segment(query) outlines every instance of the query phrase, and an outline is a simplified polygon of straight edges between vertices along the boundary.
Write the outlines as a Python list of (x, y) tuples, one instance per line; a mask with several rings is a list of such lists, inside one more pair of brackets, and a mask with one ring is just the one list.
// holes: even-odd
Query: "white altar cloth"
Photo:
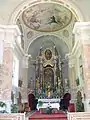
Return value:
[(43, 105), (41, 106), (40, 107), (37, 103), (37, 109), (39, 110), (41, 108), (47, 108), (48, 107), (53, 108), (57, 108), (59, 110), (60, 105), (59, 102), (60, 104), (60, 99), (39, 99), (38, 102), (41, 101), (43, 102)]

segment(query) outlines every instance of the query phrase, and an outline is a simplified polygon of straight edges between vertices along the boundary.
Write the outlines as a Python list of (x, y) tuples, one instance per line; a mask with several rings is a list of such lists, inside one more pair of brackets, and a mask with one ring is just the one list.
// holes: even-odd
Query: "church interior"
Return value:
[[(0, 0), (0, 9), (1, 7), (0, 16), (0, 110), (3, 114), (4, 112), (11, 113), (25, 113), (23, 112), (29, 113), (33, 111), (39, 111), (43, 112), (47, 111), (46, 107), (47, 108), (51, 107), (53, 112), (57, 112), (61, 110), (66, 112), (65, 109), (69, 112), (90, 112), (90, 67), (89, 63), (90, 57), (89, 59), (90, 53), (89, 51), (90, 47), (90, 12), (89, 14), (90, 8), (89, 9), (90, 0), (85, 0), (87, 1), (82, 0), (82, 5), (80, 0), (25, 0), (10, 0), (7, 2), (4, 0), (1, 2)], [(66, 108), (62, 107), (64, 99), (67, 107)]]

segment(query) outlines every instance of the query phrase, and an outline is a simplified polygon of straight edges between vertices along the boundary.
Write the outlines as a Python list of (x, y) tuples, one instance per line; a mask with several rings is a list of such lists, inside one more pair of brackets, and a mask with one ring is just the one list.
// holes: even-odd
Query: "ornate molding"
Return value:
[(19, 55), (24, 56), (25, 53), (24, 52), (20, 45), (19, 41), (21, 41), (21, 33), (17, 25), (0, 25), (0, 34), (2, 34), (2, 39), (4, 42), (5, 43), (4, 48), (5, 49), (8, 47), (12, 47), (15, 53), (16, 51)]
[(4, 32), (5, 33), (12, 33), (16, 35), (14, 36), (18, 36), (22, 34), (21, 33), (17, 25), (0, 25), (0, 31)]
[[(74, 34), (78, 35), (83, 38), (83, 37), (85, 37), (89, 35), (90, 36), (90, 22), (76, 22), (73, 31)], [(83, 36), (83, 37), (82, 37)]]
[(29, 59), (32, 58), (31, 55), (25, 54), (23, 58), (23, 68), (28, 68), (29, 67), (29, 63), (28, 65), (29, 61), (28, 63)]
[(69, 68), (73, 68), (75, 65), (75, 60), (77, 59), (73, 58), (75, 59), (71, 58), (69, 61)]
[(16, 41), (21, 34), (19, 29), (17, 25), (0, 25), (0, 31), (3, 35), (3, 40), (5, 43), (14, 45), (15, 43), (15, 39)]
[(75, 35), (75, 39), (76, 43), (78, 41), (80, 41), (81, 44), (90, 44), (90, 22), (76, 22), (75, 26), (74, 27), (73, 32)]
[(70, 58), (71, 57), (75, 57), (75, 56), (80, 49), (83, 43), (84, 44), (90, 44), (90, 22), (76, 22), (75, 26), (74, 27), (73, 32), (75, 35), (75, 41), (76, 41), (71, 53), (70, 53), (67, 55), (65, 56), (68, 56)]

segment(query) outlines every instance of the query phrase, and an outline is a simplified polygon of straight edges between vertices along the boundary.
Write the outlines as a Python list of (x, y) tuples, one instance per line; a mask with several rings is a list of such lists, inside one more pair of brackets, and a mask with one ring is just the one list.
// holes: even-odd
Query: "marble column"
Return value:
[(16, 38), (17, 40), (19, 35), (20, 35), (20, 32), (17, 26), (15, 25), (0, 25), (0, 39), (3, 40), (3, 62), (0, 68), (0, 101), (2, 101), (6, 103), (7, 105), (7, 109), (6, 107), (7, 112), (11, 113), (10, 112), (11, 108), (10, 107), (11, 103), (11, 99), (12, 83), (12, 77), (13, 61), (13, 51)]
[(90, 22), (77, 22), (74, 27), (74, 30), (73, 31), (75, 35), (75, 40), (77, 40), (81, 42), (82, 51), (83, 61), (83, 66), (84, 80), (84, 101), (85, 99), (84, 103), (85, 111), (90, 111)]

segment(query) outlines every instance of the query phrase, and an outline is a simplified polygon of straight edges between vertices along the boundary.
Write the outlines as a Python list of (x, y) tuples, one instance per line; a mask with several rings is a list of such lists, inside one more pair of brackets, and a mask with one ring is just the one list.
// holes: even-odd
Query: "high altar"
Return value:
[(61, 69), (62, 65), (61, 61), (60, 63), (60, 58), (58, 54), (57, 50), (55, 46), (52, 47), (43, 49), (44, 48), (40, 48), (40, 50), (39, 54), (36, 59), (35, 70), (35, 87), (34, 92), (35, 90), (35, 96), (40, 99), (45, 98), (61, 98), (59, 97), (63, 96), (63, 88), (62, 73)]

